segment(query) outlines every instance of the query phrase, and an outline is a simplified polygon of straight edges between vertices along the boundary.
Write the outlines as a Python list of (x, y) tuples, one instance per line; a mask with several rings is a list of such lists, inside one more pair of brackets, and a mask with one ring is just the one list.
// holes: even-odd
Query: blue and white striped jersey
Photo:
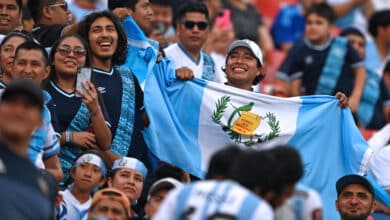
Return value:
[(90, 206), (92, 202), (92, 198), (89, 198), (85, 203), (81, 204), (80, 203), (73, 195), (68, 188), (64, 191), (59, 192), (63, 196), (63, 200), (61, 203), (57, 208), (56, 206), (56, 219), (59, 220), (79, 220), (84, 219), (87, 215)]
[(228, 220), (232, 219), (239, 220), (249, 220), (253, 219), (272, 220), (274, 219), (274, 214), (272, 208), (267, 202), (237, 183), (230, 180), (220, 181), (201, 181), (186, 185), (171, 191), (164, 201), (155, 217), (152, 219), (161, 220), (165, 219), (174, 220), (202, 220), (223, 219)]

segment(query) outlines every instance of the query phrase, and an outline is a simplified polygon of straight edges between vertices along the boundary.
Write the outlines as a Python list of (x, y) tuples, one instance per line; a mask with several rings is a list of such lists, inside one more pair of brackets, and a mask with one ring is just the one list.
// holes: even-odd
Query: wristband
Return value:
[(67, 144), (71, 144), (72, 142), (73, 137), (73, 133), (70, 131), (66, 131), (65, 134), (65, 140)]

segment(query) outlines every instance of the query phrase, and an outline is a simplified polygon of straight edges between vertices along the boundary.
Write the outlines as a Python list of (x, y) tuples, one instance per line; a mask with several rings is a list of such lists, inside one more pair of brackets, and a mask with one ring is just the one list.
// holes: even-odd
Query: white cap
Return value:
[(259, 46), (254, 42), (248, 39), (243, 39), (241, 40), (237, 40), (235, 41), (231, 44), (230, 45), (227, 50), (227, 54), (231, 54), (229, 53), (234, 49), (238, 47), (244, 47), (249, 49), (257, 59), (260, 63), (262, 66), (263, 64), (263, 55)]
[(175, 179), (170, 177), (168, 177), (159, 180), (153, 183), (153, 184), (150, 188), (148, 194), (148, 201), (152, 195), (162, 189), (166, 189), (170, 190), (183, 185), (184, 184)]
[(145, 178), (146, 178), (148, 170), (142, 162), (135, 158), (127, 157), (122, 157), (122, 158), (115, 160), (113, 165), (111, 169), (112, 170), (124, 168), (133, 169), (139, 172), (140, 172), (144, 179)]

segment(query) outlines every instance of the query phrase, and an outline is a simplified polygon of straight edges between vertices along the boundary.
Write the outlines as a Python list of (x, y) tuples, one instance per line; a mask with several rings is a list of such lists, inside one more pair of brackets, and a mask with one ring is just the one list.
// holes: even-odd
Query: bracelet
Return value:
[(67, 144), (71, 144), (72, 142), (73, 137), (73, 133), (70, 131), (66, 131), (65, 134), (65, 140)]
[(91, 118), (95, 117), (99, 112), (101, 110), (100, 105), (96, 110), (96, 111), (89, 113), (91, 114)]

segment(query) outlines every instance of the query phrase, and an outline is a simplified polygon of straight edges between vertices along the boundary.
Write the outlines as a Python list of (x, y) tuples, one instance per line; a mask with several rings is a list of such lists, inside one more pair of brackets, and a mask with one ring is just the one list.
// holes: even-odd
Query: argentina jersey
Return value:
[(249, 220), (253, 219), (272, 220), (274, 219), (274, 214), (270, 205), (265, 201), (237, 183), (229, 180), (224, 181), (202, 181), (187, 185), (172, 191), (166, 198), (160, 208), (154, 219), (161, 220), (165, 219), (174, 220), (190, 220), (223, 219)]

